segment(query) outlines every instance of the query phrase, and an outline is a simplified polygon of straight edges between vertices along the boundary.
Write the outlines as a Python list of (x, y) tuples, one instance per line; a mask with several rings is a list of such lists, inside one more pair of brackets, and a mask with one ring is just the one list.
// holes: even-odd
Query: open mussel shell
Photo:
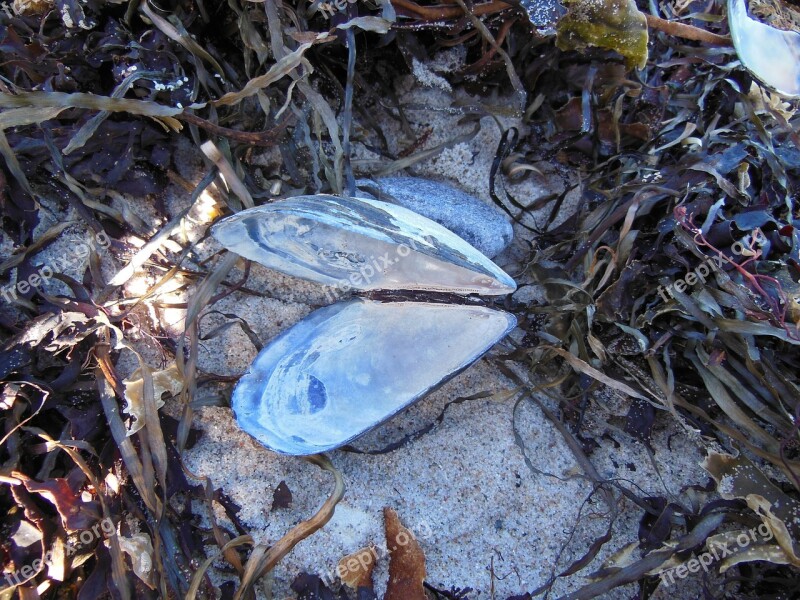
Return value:
[(800, 97), (800, 33), (777, 29), (752, 18), (748, 14), (745, 0), (728, 0), (728, 19), (730, 32), (739, 58), (743, 65), (758, 80), (773, 90), (786, 97)]
[(306, 455), (331, 450), (344, 444), (389, 418), (474, 362), (517, 324), (514, 315), (481, 306), (407, 302), (381, 302), (357, 298), (319, 309), (272, 341), (257, 357), (234, 391), (231, 404), (240, 427), (266, 447), (283, 454)]
[(461, 294), (504, 295), (517, 289), (513, 279), (490, 260), (458, 236), (440, 225), (407, 209), (381, 201), (321, 195), (294, 197), (240, 212), (219, 222), (212, 229), (213, 236), (229, 250), (281, 272), (327, 285), (336, 286), (342, 290), (424, 290)]

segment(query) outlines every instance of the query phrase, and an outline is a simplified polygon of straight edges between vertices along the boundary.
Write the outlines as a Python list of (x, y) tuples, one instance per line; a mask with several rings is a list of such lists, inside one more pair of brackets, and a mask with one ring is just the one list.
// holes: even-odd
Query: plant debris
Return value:
[(425, 580), (425, 558), (421, 548), (411, 532), (402, 525), (397, 514), (393, 509), (386, 507), (384, 511), (384, 522), (387, 547), (390, 553), (389, 572), (389, 578), (384, 600), (425, 600), (426, 596), (423, 584)]
[(292, 498), (292, 494), (285, 481), (281, 481), (274, 491), (273, 495), (272, 510), (283, 509), (291, 508)]

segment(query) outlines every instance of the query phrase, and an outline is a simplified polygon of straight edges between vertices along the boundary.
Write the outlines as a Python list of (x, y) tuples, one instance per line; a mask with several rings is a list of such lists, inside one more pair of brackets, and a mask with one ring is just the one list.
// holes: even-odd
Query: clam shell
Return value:
[(474, 362), (517, 324), (514, 315), (481, 306), (404, 302), (385, 303), (357, 298), (319, 309), (279, 336), (259, 354), (233, 391), (232, 406), (240, 427), (270, 449), (284, 454), (304, 455), (327, 451), (340, 446), (389, 418)]
[(728, 19), (730, 32), (738, 55), (743, 65), (760, 81), (783, 96), (792, 97), (800, 97), (800, 33), (777, 29), (752, 18), (748, 14), (745, 0), (728, 0)]
[(327, 285), (336, 286), (341, 290), (426, 290), (461, 294), (502, 295), (512, 292), (517, 288), (512, 278), (490, 260), (458, 236), (440, 225), (405, 208), (376, 200), (345, 198), (327, 195), (296, 197), (249, 209), (222, 220), (212, 228), (212, 235), (229, 250), (281, 272)]

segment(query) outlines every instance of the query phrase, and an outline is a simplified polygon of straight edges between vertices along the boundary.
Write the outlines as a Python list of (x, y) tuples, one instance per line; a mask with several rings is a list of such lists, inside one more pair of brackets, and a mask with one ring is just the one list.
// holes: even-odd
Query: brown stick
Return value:
[[(409, 13), (429, 21), (434, 21), (458, 18), (464, 16), (464, 11), (457, 5), (447, 5), (421, 6), (410, 0), (391, 0), (394, 7), (400, 9), (405, 13)], [(473, 14), (479, 16), (497, 13), (511, 8), (514, 6), (500, 0), (491, 0), (493, 1), (480, 4), (473, 5)]]
[(274, 145), (287, 127), (295, 118), (293, 114), (289, 114), (280, 121), (276, 126), (271, 129), (260, 132), (244, 132), (223, 127), (201, 118), (192, 113), (185, 112), (174, 117), (176, 118), (198, 126), (216, 135), (219, 135), (240, 142), (252, 145), (266, 147)]
[(671, 21), (649, 14), (645, 14), (648, 27), (665, 32), (670, 35), (696, 41), (704, 42), (712, 45), (723, 46), (732, 46), (731, 37), (715, 34), (694, 26), (675, 21)]

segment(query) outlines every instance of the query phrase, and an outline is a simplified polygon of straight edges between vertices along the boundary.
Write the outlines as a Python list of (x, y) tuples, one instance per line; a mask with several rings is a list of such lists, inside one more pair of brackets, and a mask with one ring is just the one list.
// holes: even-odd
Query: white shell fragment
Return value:
[(728, 19), (730, 32), (738, 55), (743, 65), (751, 72), (753, 76), (768, 87), (786, 97), (800, 97), (800, 33), (777, 29), (752, 18), (748, 14), (745, 0), (728, 0)]
[(279, 453), (301, 455), (323, 452), (340, 446), (389, 418), (474, 362), (517, 324), (513, 315), (486, 307), (412, 302), (380, 302), (358, 298), (319, 309), (277, 338), (261, 352), (236, 387), (231, 404), (241, 428), (267, 447)]
[(513, 279), (490, 260), (458, 236), (440, 225), (405, 208), (377, 200), (348, 198), (325, 195), (296, 197), (245, 210), (223, 220), (213, 227), (212, 235), (229, 250), (281, 272), (327, 285), (336, 286), (341, 290), (417, 290), (447, 292), (459, 294), (504, 295), (517, 289)]

